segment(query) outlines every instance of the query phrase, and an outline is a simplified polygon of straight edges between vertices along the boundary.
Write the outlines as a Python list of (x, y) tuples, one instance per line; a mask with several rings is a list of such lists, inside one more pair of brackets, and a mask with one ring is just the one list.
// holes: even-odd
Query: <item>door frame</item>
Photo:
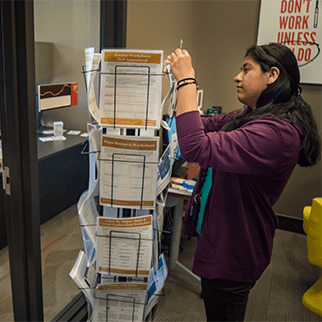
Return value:
[(3, 169), (8, 171), (8, 176), (3, 172), (3, 179), (11, 187), (6, 189), (4, 198), (6, 218), (6, 223), (11, 279), (13, 310), (15, 321), (43, 321), (42, 277), (40, 235), (37, 142), (36, 113), (35, 79), (34, 35), (33, 0), (12, 1), (1, 1), (1, 13), (0, 18), (1, 30), (0, 35), (1, 43), (0, 55), (1, 59), (0, 69), (1, 113), (1, 124), (3, 155)]

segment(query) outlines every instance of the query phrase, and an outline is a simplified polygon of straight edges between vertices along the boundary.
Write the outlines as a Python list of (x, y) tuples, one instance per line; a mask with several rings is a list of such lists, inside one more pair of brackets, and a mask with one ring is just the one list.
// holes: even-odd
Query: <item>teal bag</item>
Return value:
[(208, 171), (203, 185), (201, 189), (200, 196), (200, 211), (199, 211), (197, 223), (196, 230), (199, 235), (201, 235), (201, 230), (204, 214), (204, 212), (207, 201), (212, 185), (212, 168), (208, 168)]

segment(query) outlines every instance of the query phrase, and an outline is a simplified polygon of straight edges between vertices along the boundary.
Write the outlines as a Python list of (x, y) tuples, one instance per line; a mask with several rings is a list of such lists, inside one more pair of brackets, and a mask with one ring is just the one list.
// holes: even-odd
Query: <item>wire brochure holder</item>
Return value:
[[(140, 127), (146, 130), (151, 127), (152, 121), (149, 121), (148, 114), (149, 116), (149, 106), (150, 94), (151, 80), (154, 77), (160, 77), (168, 75), (171, 87), (163, 101), (161, 105), (159, 116), (161, 121), (162, 116), (163, 106), (165, 105), (166, 101), (170, 100), (168, 109), (167, 113), (169, 117), (172, 117), (176, 105), (175, 101), (176, 97), (174, 89), (175, 89), (176, 82), (172, 74), (170, 69), (159, 74), (151, 73), (150, 69), (149, 67), (139, 66), (126, 65), (124, 66), (115, 66), (115, 72), (103, 72), (99, 69), (85, 70), (85, 66), (82, 66), (82, 72), (84, 75), (84, 79), (87, 95), (88, 93), (88, 87), (91, 84), (87, 84), (86, 77), (85, 77), (88, 73), (96, 75), (98, 72), (101, 76), (104, 75), (114, 75), (114, 90), (113, 111), (113, 116), (112, 120), (106, 120), (103, 124), (97, 120), (96, 121), (102, 126), (108, 127), (112, 125), (115, 130), (117, 125), (121, 128), (127, 128)], [(121, 124), (122, 125), (117, 124), (117, 87), (118, 85), (117, 76), (147, 76), (146, 103), (144, 122), (143, 124), (137, 122), (130, 125), (130, 122)], [(121, 68), (147, 68), (147, 73), (137, 73), (117, 72)], [(152, 126), (152, 128), (159, 129), (161, 126)]]
[(115, 207), (131, 208), (142, 209), (155, 209), (158, 157), (159, 151), (159, 137), (125, 136), (102, 134), (101, 145), (101, 154), (99, 159), (100, 175), (100, 204)]
[[(126, 231), (115, 231), (111, 230), (108, 235), (97, 235), (98, 238), (109, 238), (109, 243), (108, 262), (108, 266), (107, 271), (102, 270), (101, 273), (109, 273), (107, 274), (115, 273), (113, 274), (118, 273), (122, 276), (122, 273), (127, 276), (131, 275), (137, 277), (142, 272), (139, 272), (139, 268), (140, 256), (143, 256), (140, 254), (141, 248), (142, 240), (151, 242), (153, 241), (152, 239), (148, 239), (142, 238), (141, 233), (130, 232)], [(134, 266), (135, 266), (135, 270), (127, 269), (122, 272), (122, 270), (118, 269), (111, 269), (112, 257), (112, 253), (115, 253), (115, 249), (113, 252), (112, 243), (112, 238), (119, 239), (137, 241), (136, 262)], [(132, 235), (136, 235), (139, 237), (127, 237), (123, 235), (127, 235), (125, 234)], [(117, 234), (120, 234), (118, 237)], [(126, 267), (129, 264), (127, 263)], [(122, 233), (123, 236), (121, 236)], [(115, 248), (117, 247), (116, 245)]]
[[(96, 302), (100, 304), (100, 312), (97, 312), (98, 321), (115, 321), (117, 313), (121, 317), (120, 321), (134, 322), (141, 321), (139, 315), (145, 315), (144, 311), (147, 309), (151, 295), (143, 299), (137, 296), (126, 295), (122, 295), (118, 293), (112, 291), (105, 295), (100, 295), (96, 293), (94, 297)], [(161, 294), (152, 294), (156, 297), (165, 296), (163, 289)], [(137, 284), (138, 288), (142, 287), (143, 290), (145, 286), (141, 284)], [(118, 283), (118, 287), (122, 288), (122, 283)], [(104, 288), (104, 285), (101, 286)]]
[[(166, 195), (167, 183), (164, 179), (171, 175), (172, 161), (169, 150), (166, 156), (161, 156), (162, 164), (161, 169), (159, 131), (162, 124), (162, 114), (164, 105), (174, 92), (174, 81), (170, 70), (162, 73), (163, 51), (143, 51), (110, 49), (103, 50), (101, 54), (95, 54), (93, 48), (86, 48), (85, 53), (86, 67), (82, 67), (87, 95), (90, 119), (92, 124), (88, 124), (89, 141), (82, 151), (82, 155), (88, 155), (90, 160), (90, 183), (88, 189), (81, 196), (78, 205), (78, 210), (85, 248), (81, 258), (82, 262), (73, 271), (77, 285), (91, 301), (93, 310), (92, 321), (143, 321), (155, 308), (159, 297), (164, 295), (163, 286), (168, 273), (160, 244), (163, 222), (164, 202), (160, 202), (157, 195)], [(169, 74), (171, 89), (161, 103), (162, 85), (162, 76)], [(94, 82), (98, 74), (100, 83), (98, 103), (95, 96)], [(176, 106), (170, 102), (171, 108)], [(91, 278), (87, 276), (89, 271)]]
[[(105, 88), (101, 90), (100, 103), (100, 109), (104, 108), (103, 100), (104, 90), (113, 89), (113, 103), (108, 105), (113, 105), (113, 116), (112, 121), (110, 118), (106, 117), (101, 114), (100, 121), (100, 125), (105, 126), (113, 126), (113, 128), (120, 127), (139, 127), (147, 129), (151, 127), (154, 128), (158, 128), (159, 126), (161, 114), (156, 107), (159, 103), (155, 103), (155, 105), (151, 112), (151, 103), (153, 103), (153, 97), (151, 87), (151, 81), (153, 77), (157, 77), (164, 76), (164, 73), (159, 74), (151, 73), (151, 70), (149, 66), (118, 65), (117, 65), (116, 64), (114, 72), (100, 72), (101, 80), (103, 75), (114, 75), (114, 83), (106, 85), (107, 89)], [(124, 119), (116, 117), (119, 111), (120, 113), (118, 105), (122, 106), (124, 104), (129, 93), (128, 90), (124, 84), (124, 77), (125, 75), (129, 81), (132, 77), (136, 82), (140, 83), (140, 90), (135, 96), (135, 102), (128, 101), (128, 104), (131, 104), (136, 109), (145, 107), (144, 115), (142, 119), (137, 119), (129, 117)], [(124, 72), (124, 70), (128, 70), (130, 69), (135, 69), (135, 72)], [(152, 119), (149, 119), (149, 112), (152, 116)], [(111, 97), (110, 92), (107, 95)], [(138, 114), (137, 110), (134, 114)], [(139, 114), (143, 114), (141, 110)], [(140, 70), (144, 72), (137, 72)], [(103, 85), (104, 81), (102, 81)]]
[(134, 276), (149, 277), (151, 266), (152, 252), (153, 232), (152, 225), (153, 221), (151, 215), (141, 217), (116, 219), (108, 218), (98, 218), (97, 239), (97, 249), (98, 255), (96, 269), (97, 273), (111, 274), (123, 276)]
[[(99, 161), (104, 161), (111, 162), (111, 185), (110, 183), (111, 192), (109, 201), (111, 207), (118, 207), (122, 206), (121, 201), (117, 202), (114, 202), (114, 198), (115, 178), (116, 174), (115, 167), (115, 163), (119, 162), (124, 163), (137, 164), (142, 166), (141, 187), (136, 187), (140, 189), (140, 200), (132, 203), (133, 208), (143, 209), (143, 205), (147, 206), (148, 201), (144, 202), (144, 188), (145, 182), (146, 166), (150, 164), (151, 165), (157, 165), (157, 162), (147, 162), (145, 155), (134, 154), (116, 153), (112, 153), (112, 159), (103, 159), (99, 158)], [(138, 160), (137, 161), (133, 160), (127, 160), (117, 159), (118, 156), (127, 157), (135, 157), (143, 160), (142, 161)], [(139, 176), (141, 174), (137, 173), (135, 174)]]

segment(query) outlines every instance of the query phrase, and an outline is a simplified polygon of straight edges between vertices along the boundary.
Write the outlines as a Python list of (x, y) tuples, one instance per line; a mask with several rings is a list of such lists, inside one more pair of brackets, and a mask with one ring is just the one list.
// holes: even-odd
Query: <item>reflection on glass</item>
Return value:
[(80, 249), (83, 249), (83, 244), (76, 206), (73, 206), (45, 223), (41, 227), (42, 266), (43, 278), (43, 291), (44, 313), (45, 322), (53, 320), (58, 313), (63, 310), (66, 305), (80, 292), (73, 280), (70, 278), (69, 273), (74, 264)]
[[(86, 125), (88, 118), (85, 86), (82, 68), (85, 62), (85, 47), (95, 47), (95, 51), (99, 53), (99, 43), (100, 1), (83, 0), (79, 1), (52, 1), (34, 0), (35, 43), (35, 49), (43, 47), (45, 51), (41, 54), (35, 52), (36, 66), (36, 86), (43, 84), (51, 84), (77, 82), (79, 86), (78, 97), (78, 106), (49, 111), (46, 115), (46, 122), (62, 121), (65, 129), (86, 131)], [(50, 321), (56, 317), (80, 291), (69, 275), (79, 252), (83, 248), (83, 244), (76, 205), (65, 210), (61, 213), (56, 214), (41, 226), (42, 265), (44, 314), (45, 321)], [(58, 192), (51, 200), (54, 205), (61, 202)], [(80, 166), (84, 166), (83, 156), (79, 154)], [(64, 178), (52, 178), (61, 181), (61, 185), (65, 185)], [(41, 221), (47, 215), (40, 212)], [(64, 149), (58, 153), (65, 154)], [(49, 179), (48, 185), (52, 184)], [(50, 44), (42, 46), (43, 43)]]

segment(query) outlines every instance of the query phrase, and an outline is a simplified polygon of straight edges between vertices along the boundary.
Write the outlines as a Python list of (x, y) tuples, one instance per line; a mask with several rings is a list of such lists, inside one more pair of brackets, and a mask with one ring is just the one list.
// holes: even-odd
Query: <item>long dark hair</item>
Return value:
[(258, 99), (256, 109), (250, 112), (246, 106), (241, 112), (237, 112), (234, 116), (221, 130), (227, 132), (237, 129), (248, 121), (262, 117), (267, 117), (285, 119), (292, 123), (298, 123), (301, 127), (304, 133), (301, 143), (300, 156), (298, 164), (303, 167), (307, 167), (316, 164), (320, 157), (321, 153), (321, 140), (315, 119), (314, 119), (310, 105), (301, 98), (300, 78), (300, 74), (296, 58), (292, 51), (284, 45), (276, 43), (270, 43), (270, 44), (258, 46), (254, 45), (247, 50), (245, 57), (250, 56), (260, 65), (262, 72), (267, 72), (273, 67), (277, 67), (280, 73), (276, 81), (268, 86), (261, 94)]

